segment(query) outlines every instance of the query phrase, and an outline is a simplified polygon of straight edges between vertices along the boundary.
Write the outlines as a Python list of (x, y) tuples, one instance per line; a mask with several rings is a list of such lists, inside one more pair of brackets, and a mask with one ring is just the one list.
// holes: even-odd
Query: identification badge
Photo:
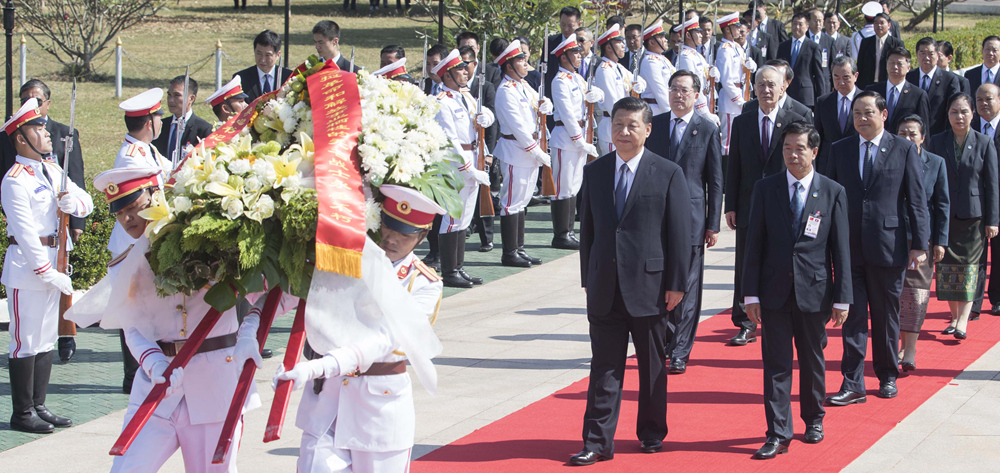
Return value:
[(817, 211), (814, 215), (809, 215), (804, 231), (804, 235), (811, 238), (815, 238), (817, 237), (821, 221), (820, 212)]
[(822, 54), (822, 65), (823, 69), (828, 67), (828, 51), (827, 49), (823, 49)]

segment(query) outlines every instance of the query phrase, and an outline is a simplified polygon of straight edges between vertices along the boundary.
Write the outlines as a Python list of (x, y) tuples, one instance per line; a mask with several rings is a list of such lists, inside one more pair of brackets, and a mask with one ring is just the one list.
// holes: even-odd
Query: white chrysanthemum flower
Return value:
[(241, 175), (245, 174), (250, 171), (251, 166), (248, 159), (235, 159), (230, 162), (228, 166), (229, 171), (234, 174)]
[(379, 230), (381, 226), (381, 205), (371, 198), (365, 200), (365, 218), (367, 231), (375, 232)]
[(172, 202), (175, 210), (178, 212), (186, 212), (192, 207), (192, 203), (190, 199), (185, 196), (181, 195), (175, 197)]

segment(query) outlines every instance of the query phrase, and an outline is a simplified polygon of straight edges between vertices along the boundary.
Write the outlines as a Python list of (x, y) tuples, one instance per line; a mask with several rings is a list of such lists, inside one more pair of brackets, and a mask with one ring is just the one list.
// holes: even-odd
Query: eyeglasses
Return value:
[(681, 87), (672, 87), (668, 88), (669, 93), (670, 92), (678, 95), (685, 96), (695, 93), (695, 91), (693, 88)]

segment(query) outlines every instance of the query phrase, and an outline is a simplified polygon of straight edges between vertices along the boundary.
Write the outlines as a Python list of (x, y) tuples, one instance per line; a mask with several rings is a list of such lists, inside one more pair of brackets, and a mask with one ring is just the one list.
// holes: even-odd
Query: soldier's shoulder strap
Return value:
[[(11, 167), (7, 174), (10, 177), (15, 178), (23, 172), (26, 168), (25, 166), (19, 163), (17, 163)], [(27, 169), (30, 171), (30, 168)]]
[(109, 268), (113, 267), (122, 262), (128, 255), (130, 251), (134, 246), (134, 243), (127, 248), (121, 253), (110, 261), (107, 265), (108, 269)]
[(436, 272), (425, 264), (419, 259), (414, 259), (413, 265), (417, 271), (425, 277), (432, 282), (436, 282), (440, 280), (440, 278)]

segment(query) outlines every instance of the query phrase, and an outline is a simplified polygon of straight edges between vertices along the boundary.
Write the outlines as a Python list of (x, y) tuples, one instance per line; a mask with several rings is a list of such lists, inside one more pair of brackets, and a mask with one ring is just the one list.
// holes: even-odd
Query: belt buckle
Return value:
[(169, 342), (174, 348), (174, 356), (178, 356), (177, 355), (186, 342), (186, 338), (182, 340), (176, 340)]
[(355, 370), (351, 372), (346, 374), (346, 376), (354, 378), (359, 377), (361, 376), (361, 372), (359, 368), (356, 368)]
[(58, 233), (54, 233), (46, 237), (50, 240), (47, 246), (50, 248), (58, 248)]

